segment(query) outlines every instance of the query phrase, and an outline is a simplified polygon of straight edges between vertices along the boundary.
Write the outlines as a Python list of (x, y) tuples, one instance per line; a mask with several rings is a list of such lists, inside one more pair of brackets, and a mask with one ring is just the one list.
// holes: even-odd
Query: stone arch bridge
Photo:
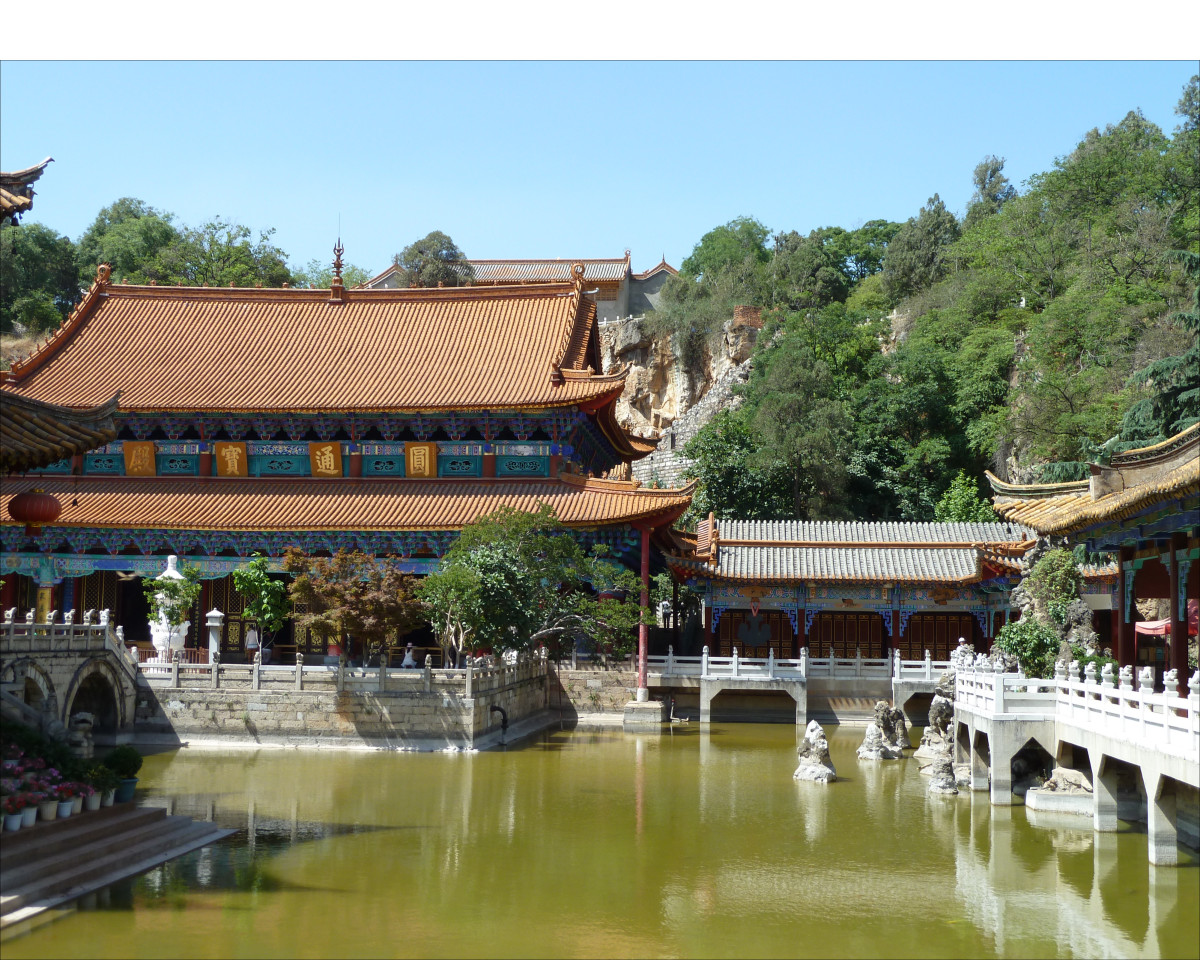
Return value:
[(72, 716), (83, 711), (95, 717), (94, 732), (113, 741), (126, 739), (132, 732), (136, 705), (137, 668), (123, 644), (119, 629), (112, 629), (108, 611), (86, 611), (80, 623), (75, 623), (74, 610), (64, 615), (61, 622), (55, 623), (56, 611), (51, 611), (45, 622), (36, 623), (33, 610), (18, 622), (15, 608), (5, 612), (0, 631), (0, 703), (5, 714), (60, 739), (65, 735)]

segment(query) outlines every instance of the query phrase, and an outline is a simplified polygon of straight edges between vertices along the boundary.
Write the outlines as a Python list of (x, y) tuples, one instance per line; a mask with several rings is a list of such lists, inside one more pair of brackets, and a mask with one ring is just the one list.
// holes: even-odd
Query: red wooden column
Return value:
[(1186, 549), (1186, 537), (1181, 533), (1172, 534), (1169, 546), (1169, 556), (1168, 573), (1170, 581), (1169, 597), (1170, 601), (1170, 648), (1167, 669), (1175, 669), (1180, 683), (1185, 685), (1189, 676), (1187, 657), (1188, 640), (1187, 633), (1186, 585), (1181, 585), (1179, 579), (1179, 563), (1176, 552)]
[[(648, 625), (644, 622), (639, 624), (637, 702), (648, 702), (647, 660), (648, 650)], [(650, 527), (642, 527), (641, 532), (641, 583), (640, 606), (643, 618), (649, 606), (650, 531)]]
[[(1126, 569), (1126, 562), (1133, 560), (1134, 548), (1123, 545), (1119, 551), (1119, 573), (1118, 610), (1116, 614), (1118, 618), (1118, 641), (1116, 653), (1119, 666), (1134, 665), (1136, 656), (1135, 649), (1135, 631), (1132, 619), (1133, 605), (1136, 595), (1130, 593), (1130, 603), (1126, 604), (1127, 588), (1127, 578), (1136, 578), (1136, 571)], [(1125, 616), (1128, 608), (1129, 616)]]

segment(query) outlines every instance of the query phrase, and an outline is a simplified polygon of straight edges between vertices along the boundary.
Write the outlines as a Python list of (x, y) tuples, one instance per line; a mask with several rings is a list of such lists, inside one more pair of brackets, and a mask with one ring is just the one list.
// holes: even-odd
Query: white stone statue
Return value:
[[(160, 608), (159, 618), (149, 622), (152, 643), (156, 651), (158, 660), (172, 660), (175, 652), (183, 650), (191, 621), (184, 621), (179, 624), (171, 624), (166, 611)], [(170, 555), (167, 559), (167, 569), (155, 580), (184, 580), (184, 576), (177, 569), (177, 555)], [(160, 605), (165, 601), (165, 595), (161, 592), (156, 595)]]

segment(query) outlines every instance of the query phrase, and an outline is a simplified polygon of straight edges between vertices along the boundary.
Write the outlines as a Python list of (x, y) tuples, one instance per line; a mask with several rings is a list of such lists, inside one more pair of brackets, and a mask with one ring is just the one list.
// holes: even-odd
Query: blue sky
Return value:
[(218, 214), (257, 229), (276, 227), (275, 240), (295, 266), (330, 258), (339, 223), (348, 261), (378, 272), (400, 248), (436, 228), (445, 231), (472, 257), (605, 257), (632, 250), (635, 270), (652, 266), (663, 254), (677, 266), (707, 229), (741, 215), (755, 216), (775, 230), (858, 225), (871, 218), (906, 219), (934, 192), (961, 214), (971, 193), (971, 169), (987, 153), (1007, 157), (1006, 174), (1018, 184), (1070, 150), (1089, 128), (1116, 122), (1135, 107), (1170, 134), (1178, 122), (1173, 110), (1196, 62), (522, 62), (410, 63), (396, 62), (5, 62), (0, 65), (0, 169), (12, 170), (55, 157), (39, 184), (33, 217), (76, 239), (106, 203), (134, 195), (192, 225)]

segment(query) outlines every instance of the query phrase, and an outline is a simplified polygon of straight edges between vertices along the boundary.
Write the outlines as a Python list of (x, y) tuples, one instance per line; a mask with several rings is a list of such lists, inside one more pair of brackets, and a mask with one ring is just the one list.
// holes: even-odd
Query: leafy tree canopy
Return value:
[(66, 237), (39, 223), (28, 223), (24, 225), (0, 225), (0, 332), (9, 333), (22, 329), (26, 334), (38, 334), (53, 328), (66, 318), (81, 296), (75, 265), (76, 246)]
[[(331, 285), (334, 274), (332, 265), (313, 258), (303, 269), (295, 273), (295, 286), (318, 289), (328, 289)], [(344, 285), (348, 288), (363, 285), (375, 275), (370, 271), (352, 264), (348, 264), (343, 268), (342, 277)]]
[(739, 217), (706, 233), (681, 265), (681, 273), (693, 278), (707, 278), (747, 264), (763, 264), (770, 258), (765, 244), (769, 234), (768, 228), (756, 219), (748, 217)]
[(893, 298), (902, 298), (930, 286), (945, 276), (949, 269), (948, 250), (961, 233), (958, 221), (935, 192), (917, 215), (902, 226), (888, 246), (883, 266), (884, 285)]
[[(557, 658), (578, 643), (607, 647), (617, 654), (631, 650), (634, 629), (640, 621), (638, 578), (632, 572), (604, 557), (602, 546), (587, 552), (557, 520), (549, 507), (543, 504), (536, 514), (504, 508), (467, 526), (443, 559), (440, 569), (423, 580), (416, 591), (449, 659), (465, 649), (526, 650), (545, 644)], [(596, 591), (608, 594), (597, 600)]]
[(474, 279), (474, 272), (464, 253), (457, 247), (448, 235), (439, 231), (433, 231), (423, 238), (406, 247), (392, 259), (398, 270), (398, 277), (401, 287), (436, 287), (440, 284), (449, 287), (467, 285)]
[(935, 507), (934, 516), (938, 522), (985, 523), (995, 522), (997, 518), (991, 504), (980, 497), (977, 485), (969, 479), (965, 471), (960, 470)]
[(271, 575), (268, 570), (269, 559), (261, 554), (256, 554), (245, 567), (234, 571), (232, 575), (235, 589), (246, 600), (242, 617), (253, 620), (258, 626), (264, 647), (270, 647), (272, 638), (286, 623), (290, 610), (287, 581), (283, 578)]
[(173, 225), (174, 215), (155, 209), (138, 199), (125, 197), (102, 209), (93, 222), (79, 239), (76, 256), (80, 282), (87, 286), (95, 276), (97, 266), (105, 262), (111, 266), (114, 280), (120, 282), (143, 283), (162, 277), (157, 261), (164, 250), (180, 241), (180, 231)]
[(195, 228), (185, 228), (180, 231), (178, 239), (160, 252), (153, 269), (158, 273), (157, 282), (185, 286), (250, 286), (258, 284), (268, 287), (279, 287), (292, 282), (293, 278), (284, 252), (270, 242), (275, 229), (260, 231), (255, 240), (250, 228), (218, 217)]

